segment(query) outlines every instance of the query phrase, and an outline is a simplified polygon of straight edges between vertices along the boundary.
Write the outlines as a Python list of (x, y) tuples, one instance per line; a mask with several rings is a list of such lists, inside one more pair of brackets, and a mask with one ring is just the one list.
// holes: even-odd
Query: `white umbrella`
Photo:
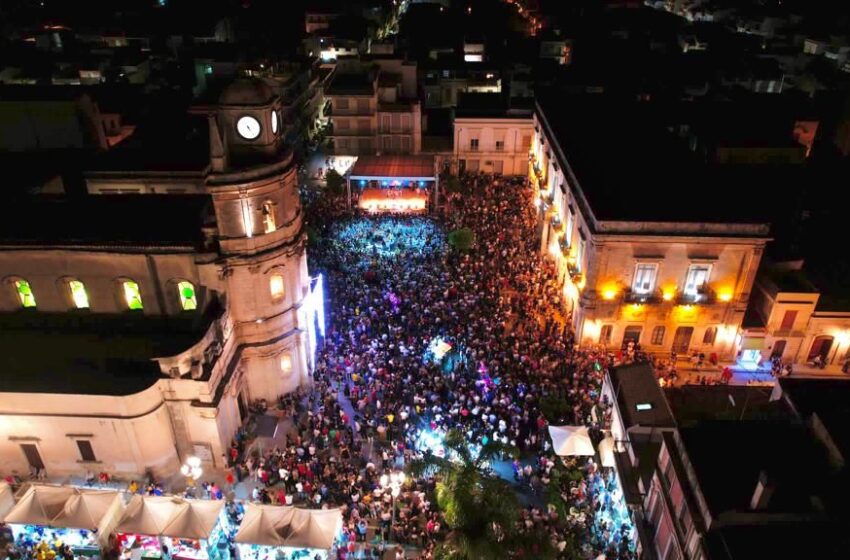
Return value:
[(587, 427), (583, 426), (549, 426), (550, 435), (555, 453), (560, 456), (593, 456), (595, 453), (594, 448), (589, 435)]

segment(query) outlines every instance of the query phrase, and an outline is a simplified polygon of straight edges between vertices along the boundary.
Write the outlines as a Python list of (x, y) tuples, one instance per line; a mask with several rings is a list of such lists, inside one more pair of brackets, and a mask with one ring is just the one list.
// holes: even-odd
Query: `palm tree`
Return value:
[(413, 475), (434, 474), (438, 481), (436, 487), (436, 501), (450, 530), (446, 541), (437, 552), (436, 557), (445, 560), (505, 559), (523, 556), (544, 559), (549, 556), (549, 540), (540, 535), (529, 535), (518, 531), (520, 505), (515, 491), (506, 480), (483, 472), (486, 464), (503, 456), (517, 456), (517, 448), (496, 442), (486, 443), (476, 455), (470, 450), (464, 432), (453, 430), (447, 433), (445, 440), (446, 458), (429, 455), (411, 465)]

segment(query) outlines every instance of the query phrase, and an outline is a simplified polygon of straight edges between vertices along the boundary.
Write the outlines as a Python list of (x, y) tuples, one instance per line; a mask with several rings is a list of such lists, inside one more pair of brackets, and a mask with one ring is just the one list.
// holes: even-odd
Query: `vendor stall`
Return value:
[(228, 533), (231, 525), (224, 512), (224, 502), (220, 500), (189, 500), (173, 497), (134, 495), (116, 528), (122, 559), (161, 558), (165, 550), (173, 559), (192, 560), (229, 560)]
[(44, 485), (33, 485), (27, 489), (20, 501), (9, 511), (4, 520), (11, 527), (18, 550), (36, 556), (40, 550), (46, 557), (50, 548), (60, 556), (66, 547), (77, 557), (99, 555), (123, 509), (123, 503), (117, 491), (73, 488)]
[(309, 510), (288, 506), (257, 505), (252, 503), (246, 505), (244, 518), (234, 539), (237, 544), (240, 560), (275, 560), (280, 552), (285, 553), (286, 558), (313, 558), (317, 555), (326, 559), (342, 527), (342, 509)]

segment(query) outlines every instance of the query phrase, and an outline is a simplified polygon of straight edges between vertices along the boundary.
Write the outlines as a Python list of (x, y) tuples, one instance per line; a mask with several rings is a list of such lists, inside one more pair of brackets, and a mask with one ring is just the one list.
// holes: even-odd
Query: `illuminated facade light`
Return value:
[(603, 299), (608, 300), (612, 300), (616, 297), (617, 293), (616, 290), (611, 289), (607, 289), (602, 292)]
[(285, 294), (285, 288), (283, 276), (278, 274), (275, 274), (270, 277), (269, 284), (270, 288), (270, 292), (272, 299), (277, 300), (283, 298)]
[(283, 353), (280, 358), (280, 367), (282, 372), (287, 373), (291, 373), (292, 369), (292, 359), (290, 353)]

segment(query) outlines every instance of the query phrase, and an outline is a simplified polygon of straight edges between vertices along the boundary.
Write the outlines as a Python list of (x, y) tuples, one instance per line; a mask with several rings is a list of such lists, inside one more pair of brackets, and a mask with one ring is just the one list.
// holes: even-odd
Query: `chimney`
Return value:
[(750, 508), (757, 511), (767, 509), (771, 498), (774, 491), (774, 487), (767, 474), (763, 469), (759, 474), (759, 476), (750, 504)]

